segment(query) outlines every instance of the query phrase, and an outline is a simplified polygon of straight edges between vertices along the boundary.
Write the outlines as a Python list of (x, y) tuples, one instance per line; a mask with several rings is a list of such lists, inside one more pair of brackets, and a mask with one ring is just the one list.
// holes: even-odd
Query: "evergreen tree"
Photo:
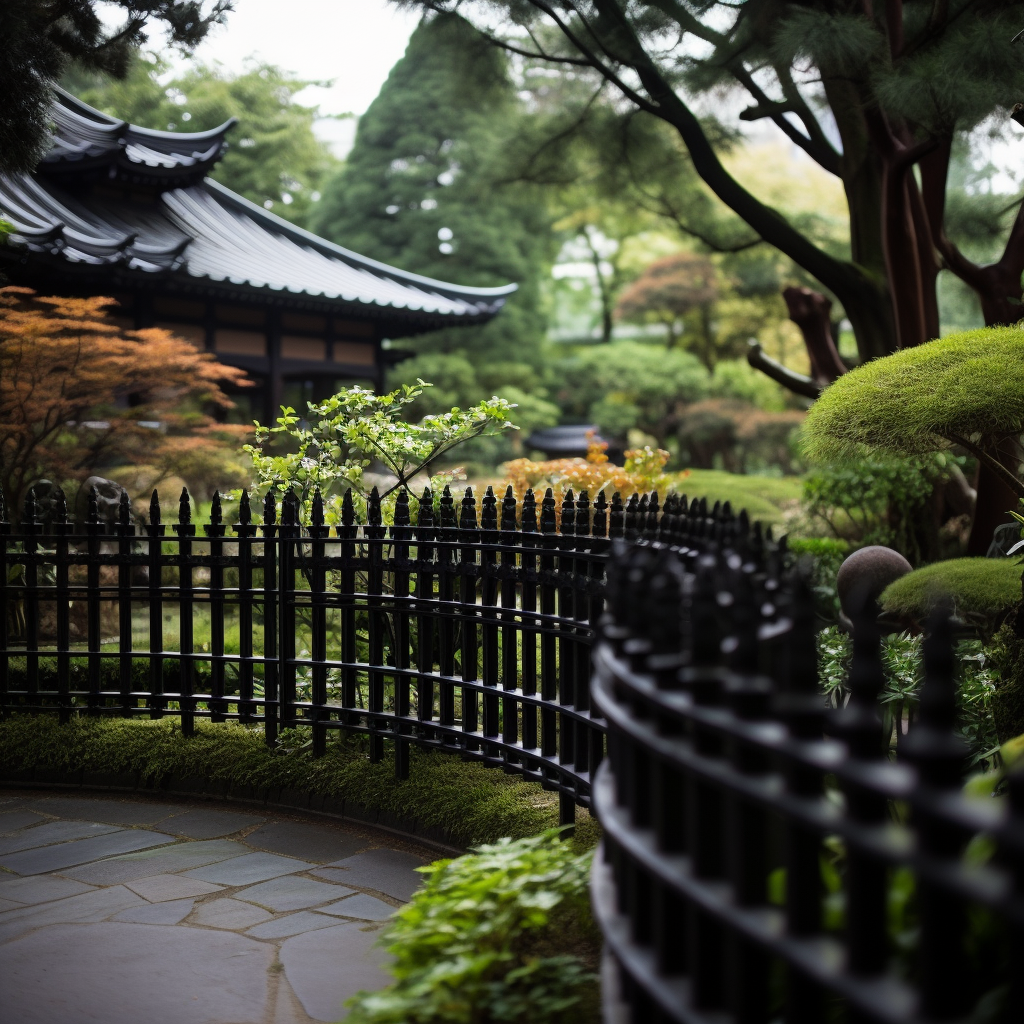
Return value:
[(554, 256), (548, 212), (530, 185), (503, 182), (502, 147), (524, 116), (502, 52), (484, 41), (460, 16), (442, 15), (424, 19), (412, 36), (404, 57), (395, 65), (380, 93), (362, 118), (344, 170), (326, 184), (314, 225), (320, 234), (352, 249), (413, 272), (465, 285), (491, 286), (514, 282), (520, 286), (499, 317), (482, 327), (449, 329), (415, 341), (422, 351), (461, 352), (477, 363), (496, 360), (537, 363), (546, 328), (540, 286)]

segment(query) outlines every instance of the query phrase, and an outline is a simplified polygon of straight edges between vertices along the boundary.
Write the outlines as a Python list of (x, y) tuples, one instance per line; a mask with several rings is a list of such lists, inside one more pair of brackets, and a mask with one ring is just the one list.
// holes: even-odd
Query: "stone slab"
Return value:
[(77, 865), (170, 842), (174, 837), (143, 830), (124, 830), (105, 835), (17, 853), (0, 858), (0, 866), (23, 875), (39, 874)]
[(48, 902), (92, 891), (93, 887), (82, 882), (55, 876), (40, 875), (0, 881), (0, 897), (20, 904), (31, 905)]
[(336, 826), (284, 821), (273, 821), (260, 827), (246, 837), (246, 842), (254, 848), (322, 863), (326, 863), (350, 856), (366, 848), (367, 840)]
[(261, 907), (229, 898), (221, 898), (201, 903), (196, 912), (194, 921), (203, 926), (232, 930), (240, 930), (269, 920), (273, 915)]
[[(148, 905), (143, 899), (121, 885), (104, 889), (100, 889), (39, 906), (27, 907), (0, 915), (0, 944), (22, 935), (51, 924), (101, 921), (126, 909)], [(0, 967), (0, 977), (4, 976)]]
[(424, 881), (423, 876), (414, 869), (425, 865), (428, 861), (409, 853), (386, 849), (376, 849), (337, 861), (312, 873), (326, 880), (360, 888), (372, 889), (407, 902)]
[(120, 830), (115, 826), (86, 821), (50, 821), (32, 828), (23, 829), (11, 836), (0, 839), (0, 855), (10, 854), (25, 850), (107, 834)]
[(248, 848), (241, 844), (230, 840), (216, 840), (204, 842), (182, 843), (144, 851), (93, 863), (61, 872), (69, 877), (96, 884), (118, 884), (154, 874), (178, 872), (248, 854)]
[(0, 947), (0, 973), (5, 979), (4, 1008), (10, 1021), (19, 1024), (140, 1024), (233, 1024), (262, 1021), (270, 1011), (268, 971), (274, 959), (274, 947), (229, 932), (155, 925), (108, 922), (99, 924), (54, 926)]
[(391, 957), (376, 944), (380, 931), (352, 922), (288, 938), (283, 944), (279, 955), (288, 981), (309, 1016), (319, 1021), (332, 1022), (343, 1020), (347, 1014), (344, 1002), (360, 990), (378, 990), (394, 980), (384, 970)]
[(285, 874), (307, 870), (314, 865), (293, 859), (265, 853), (252, 853), (247, 855), (187, 872), (187, 876), (216, 884), (231, 886), (249, 885)]
[(246, 934), (255, 938), (268, 939), (284, 938), (311, 931), (332, 927), (337, 923), (335, 919), (309, 911), (302, 911), (285, 916), (278, 917), (249, 929)]
[(202, 896), (221, 891), (221, 886), (173, 874), (159, 874), (127, 882), (127, 887), (151, 903), (157, 903), (191, 897)]
[(282, 973), (278, 975), (273, 1024), (311, 1024), (311, 1019), (304, 1011), (301, 1004)]
[(110, 920), (132, 923), (170, 925), (178, 924), (191, 912), (195, 901), (190, 898), (171, 901), (133, 908), (114, 915)]
[(395, 907), (369, 895), (361, 893), (325, 907), (318, 908), (318, 912), (336, 916), (372, 921), (384, 921), (397, 911)]
[(0, 813), (0, 835), (5, 835), (27, 826), (41, 823), (48, 820), (44, 815), (28, 810), (19, 809)]
[(243, 890), (235, 894), (235, 898), (264, 906), (276, 912), (283, 912), (304, 909), (339, 899), (353, 891), (342, 886), (333, 885), (294, 875), (285, 875)]
[(175, 807), (150, 802), (110, 799), (63, 797), (52, 797), (29, 804), (32, 809), (58, 817), (128, 825), (151, 825), (174, 813)]
[(263, 817), (227, 811), (198, 809), (190, 810), (167, 819), (162, 824), (162, 828), (191, 839), (212, 839), (224, 836), (266, 821)]
[(19, 909), (25, 905), (0, 898), (0, 914), (8, 910)]

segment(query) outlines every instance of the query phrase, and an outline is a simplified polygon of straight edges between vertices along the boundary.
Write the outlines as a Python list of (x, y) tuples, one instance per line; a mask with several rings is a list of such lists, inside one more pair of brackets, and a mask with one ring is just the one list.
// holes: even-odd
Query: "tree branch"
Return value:
[(753, 367), (794, 393), (813, 399), (818, 399), (822, 389), (812, 378), (796, 373), (766, 354), (758, 342), (751, 340), (747, 356), (748, 363)]
[(958, 435), (948, 431), (944, 436), (950, 441), (963, 447), (992, 470), (995, 475), (1009, 488), (1020, 497), (1024, 497), (1024, 483), (1020, 480), (996, 459), (981, 447)]

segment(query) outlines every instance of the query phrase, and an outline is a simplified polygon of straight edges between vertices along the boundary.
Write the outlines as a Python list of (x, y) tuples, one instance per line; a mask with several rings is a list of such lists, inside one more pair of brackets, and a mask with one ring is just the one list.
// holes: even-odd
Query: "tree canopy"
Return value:
[(72, 62), (118, 77), (126, 75), (133, 53), (147, 41), (147, 30), (152, 23), (166, 30), (171, 44), (189, 51), (233, 8), (233, 0), (104, 0), (103, 7), (123, 15), (122, 23), (109, 29), (101, 18), (99, 0), (62, 0), (58, 4), (41, 0), (5, 0), (0, 7), (0, 96), (0, 173), (30, 170), (45, 152), (49, 142), (52, 89)]
[(476, 361), (497, 358), (536, 362), (546, 326), (540, 295), (541, 281), (554, 255), (547, 209), (523, 184), (507, 182), (502, 149), (521, 123), (521, 110), (503, 53), (482, 39), (460, 16), (446, 15), (424, 20), (412, 35), (404, 57), (394, 66), (382, 90), (361, 119), (345, 168), (327, 184), (314, 225), (319, 233), (347, 247), (408, 270), (465, 285), (487, 286), (515, 282), (520, 286), (499, 317), (484, 327), (442, 331), (414, 343), (420, 350), (462, 351)]
[(109, 114), (147, 128), (162, 130), (201, 131), (212, 129), (234, 116), (239, 122), (229, 135), (229, 149), (211, 173), (214, 179), (256, 203), (300, 225), (308, 226), (325, 178), (341, 164), (314, 132), (318, 109), (297, 103), (294, 96), (311, 83), (270, 64), (251, 58), (242, 74), (231, 73), (219, 65), (192, 64), (181, 74), (168, 78), (169, 65), (156, 55), (138, 53), (123, 80), (75, 67), (65, 77), (62, 84), (84, 101)]

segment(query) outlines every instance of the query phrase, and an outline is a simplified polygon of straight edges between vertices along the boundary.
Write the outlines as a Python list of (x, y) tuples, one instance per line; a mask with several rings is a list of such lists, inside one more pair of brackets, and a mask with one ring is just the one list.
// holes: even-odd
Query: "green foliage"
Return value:
[(836, 622), (841, 610), (836, 585), (836, 579), (840, 566), (850, 552), (850, 544), (844, 540), (829, 538), (789, 538), (788, 547), (798, 565), (804, 568), (809, 564), (809, 581), (815, 596), (815, 609), (819, 616), (829, 622)]
[(350, 1024), (490, 1024), (521, 1022), (536, 1024), (581, 1024), (599, 1019), (597, 980), (593, 973), (600, 941), (590, 916), (587, 889), (590, 855), (578, 855), (551, 830), (539, 836), (480, 847), (471, 855), (425, 867), (426, 884), (393, 918), (385, 934), (397, 982), (378, 993), (361, 993), (351, 1001)]
[(479, 364), (501, 355), (538, 365), (546, 324), (540, 296), (541, 283), (554, 256), (549, 216), (543, 202), (525, 185), (509, 182), (503, 153), (509, 139), (516, 135), (523, 113), (503, 55), (456, 15), (443, 14), (425, 18), (411, 37), (405, 56), (393, 67), (382, 90), (362, 118), (344, 169), (327, 183), (314, 227), (320, 234), (358, 252), (417, 273), (472, 286), (520, 285), (499, 316), (484, 326), (443, 330), (414, 342), (420, 350), (467, 353)]
[(993, 631), (1021, 598), (1022, 564), (1015, 559), (1001, 558), (958, 558), (932, 564), (916, 570), (890, 584), (881, 595), (880, 604), (885, 614), (923, 622), (936, 601), (947, 597), (952, 599), (954, 614), (965, 621), (989, 632)]
[[(381, 396), (358, 386), (345, 389), (321, 403), (309, 403), (308, 425), (291, 408), (285, 408), (273, 427), (256, 424), (256, 443), (244, 446), (253, 463), (253, 488), (261, 495), (272, 489), (282, 493), (296, 487), (304, 502), (310, 502), (316, 487), (321, 491), (330, 522), (340, 516), (342, 493), (350, 487), (358, 497), (365, 498), (364, 471), (377, 459), (398, 479), (387, 494), (408, 485), (409, 480), (436, 460), (442, 459), (460, 444), (485, 434), (515, 427), (509, 418), (512, 408), (506, 400), (495, 397), (465, 410), (455, 407), (446, 412), (425, 416), (417, 423), (407, 422), (408, 409), (430, 385), (420, 381)], [(287, 440), (295, 450), (280, 455), (269, 450), (274, 439)]]
[[(199, 721), (194, 737), (183, 737), (178, 720), (170, 716), (158, 721), (77, 717), (62, 725), (55, 716), (12, 715), (0, 721), (0, 775), (35, 770), (132, 774), (157, 787), (171, 778), (200, 778), (236, 787), (285, 788), (345, 799), (363, 808), (376, 809), (447, 832), (454, 844), (462, 845), (535, 835), (558, 824), (557, 798), (537, 785), (483, 766), (461, 761), (458, 757), (412, 749), (410, 779), (396, 782), (392, 755), (373, 765), (363, 752), (340, 741), (330, 743), (326, 756), (315, 760), (302, 750), (284, 753), (292, 744), (287, 736), (281, 749), (268, 749), (261, 728)], [(597, 840), (597, 826), (583, 812), (572, 846), (580, 852)]]
[(949, 454), (937, 453), (920, 457), (901, 457), (883, 453), (865, 457), (846, 458), (814, 466), (804, 479), (804, 503), (808, 516), (825, 524), (836, 537), (863, 544), (881, 544), (898, 550), (913, 563), (940, 556), (939, 526), (931, 506), (935, 487), (949, 474), (953, 459)]
[(211, 173), (214, 179), (256, 203), (302, 226), (307, 226), (326, 178), (340, 163), (313, 132), (319, 110), (295, 102), (295, 95), (312, 84), (266, 62), (250, 60), (244, 72), (234, 75), (218, 65), (191, 65), (181, 74), (167, 80), (168, 66), (158, 55), (137, 54), (124, 81), (78, 71), (65, 78), (65, 86), (88, 103), (112, 115), (147, 128), (188, 132), (212, 129), (234, 116), (239, 122), (231, 132), (229, 149)]
[[(958, 731), (969, 747), (971, 765), (988, 766), (999, 745), (993, 714), (998, 677), (996, 651), (979, 640), (957, 641), (955, 653), (958, 691)], [(923, 679), (922, 636), (903, 632), (882, 637), (882, 656), (885, 680), (880, 700), (883, 712), (883, 732), (897, 750), (908, 726), (912, 730)], [(847, 685), (852, 652), (852, 639), (836, 627), (829, 627), (818, 633), (819, 680), (822, 691), (832, 708), (842, 706), (850, 694)]]
[(1024, 432), (1024, 330), (1017, 326), (981, 329), (938, 340), (871, 361), (844, 375), (823, 392), (807, 417), (804, 438), (805, 452), (811, 459), (825, 461), (862, 457), (866, 452), (922, 456), (963, 442), (984, 448), (999, 440)]
[(716, 470), (691, 469), (684, 475), (677, 477), (672, 489), (692, 497), (706, 497), (710, 501), (729, 501), (735, 510), (746, 509), (751, 519), (778, 526), (784, 522), (786, 509), (798, 505), (802, 489), (802, 480), (797, 477), (770, 477), (734, 474)]

